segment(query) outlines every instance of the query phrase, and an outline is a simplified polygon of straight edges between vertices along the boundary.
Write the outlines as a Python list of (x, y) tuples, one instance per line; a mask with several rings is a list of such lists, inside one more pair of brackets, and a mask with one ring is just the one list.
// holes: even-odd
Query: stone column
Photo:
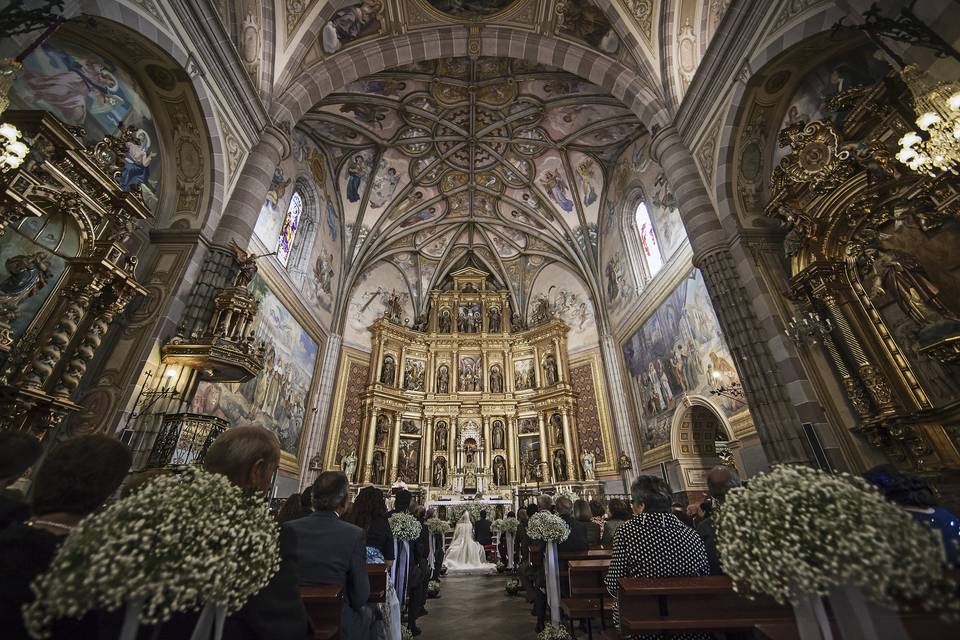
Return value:
[(391, 449), (390, 462), (388, 474), (385, 478), (385, 484), (391, 484), (397, 478), (398, 470), (399, 447), (401, 428), (402, 415), (399, 411), (396, 416), (393, 431)]
[(651, 143), (651, 153), (662, 168), (678, 202), (679, 210), (694, 251), (694, 265), (701, 270), (725, 339), (730, 350), (767, 458), (772, 462), (810, 462), (813, 456), (807, 450), (801, 424), (807, 421), (822, 429), (828, 427), (825, 416), (806, 376), (794, 345), (786, 337), (775, 306), (749, 250), (743, 245), (734, 212), (722, 224), (698, 173), (695, 160), (672, 125), (657, 131)]
[(579, 475), (578, 471), (579, 467), (579, 462), (576, 458), (576, 450), (574, 446), (569, 407), (564, 406), (561, 409), (564, 437), (564, 451), (567, 458), (567, 473), (569, 482), (573, 482), (577, 480)]
[(275, 125), (268, 125), (261, 133), (260, 141), (251, 148), (223, 214), (220, 219), (214, 238), (214, 244), (225, 246), (233, 241), (243, 248), (247, 247), (252, 235), (278, 164), (289, 155), (291, 149), (289, 128), (282, 128)]
[(622, 364), (622, 356), (611, 334), (603, 334), (600, 339), (600, 344), (603, 357), (608, 388), (607, 396), (610, 402), (613, 422), (613, 430), (616, 435), (620, 451), (627, 454), (635, 468), (624, 472), (625, 492), (629, 490), (629, 485), (635, 475), (640, 462), (641, 449), (638, 438), (639, 434), (638, 425), (631, 420), (627, 402), (627, 395), (629, 387), (624, 376), (624, 368)]
[[(314, 406), (314, 411), (310, 415), (309, 424), (305, 425), (307, 432), (307, 445), (304, 449), (302, 469), (300, 479), (300, 486), (301, 490), (313, 480), (313, 473), (309, 469), (309, 461), (323, 449), (329, 428), (339, 428), (340, 425), (328, 425), (333, 395), (337, 380), (337, 370), (342, 343), (342, 336), (333, 333), (327, 339), (324, 349), (323, 359), (319, 374), (319, 389)], [(348, 369), (342, 375), (349, 375)], [(358, 478), (363, 477), (358, 474)]]
[(540, 437), (541, 468), (545, 470), (543, 477), (543, 482), (546, 483), (550, 482), (552, 477), (552, 464), (549, 453), (549, 449), (547, 443), (547, 431), (545, 414), (542, 412), (538, 412), (538, 418)]

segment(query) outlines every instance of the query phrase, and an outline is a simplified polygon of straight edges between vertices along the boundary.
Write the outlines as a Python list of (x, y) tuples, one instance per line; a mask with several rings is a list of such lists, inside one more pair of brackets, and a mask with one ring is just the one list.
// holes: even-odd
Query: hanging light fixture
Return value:
[(907, 65), (901, 72), (901, 76), (911, 93), (917, 118), (916, 125), (921, 131), (910, 131), (899, 139), (900, 149), (896, 158), (914, 171), (926, 173), (932, 176), (937, 175), (937, 171), (949, 172), (957, 175), (960, 168), (960, 87), (955, 83), (939, 83), (932, 86), (925, 74), (915, 65)]
[(25, 143), (21, 141), (21, 132), (13, 125), (9, 123), (2, 123), (0, 126), (0, 172), (5, 173), (20, 167), (29, 153), (29, 149)]

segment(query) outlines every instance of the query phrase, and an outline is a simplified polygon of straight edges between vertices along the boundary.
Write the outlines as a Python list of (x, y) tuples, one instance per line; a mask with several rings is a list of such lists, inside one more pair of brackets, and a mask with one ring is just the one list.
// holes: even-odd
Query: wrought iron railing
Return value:
[(187, 413), (165, 415), (149, 457), (148, 467), (158, 467), (202, 464), (207, 451), (214, 440), (230, 426), (229, 422), (218, 417)]

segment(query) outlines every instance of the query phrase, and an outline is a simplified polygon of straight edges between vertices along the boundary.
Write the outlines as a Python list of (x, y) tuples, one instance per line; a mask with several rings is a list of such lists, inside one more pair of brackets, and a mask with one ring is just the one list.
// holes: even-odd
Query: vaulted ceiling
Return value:
[(352, 274), (359, 275), (383, 259), (394, 263), (406, 277), (414, 300), (423, 303), (429, 291), (470, 252), (509, 287), (520, 309), (529, 297), (533, 276), (548, 264), (557, 261), (582, 277), (589, 290), (598, 285), (597, 231), (612, 165), (624, 147), (646, 133), (644, 127), (630, 111), (594, 85), (555, 69), (502, 58), (461, 58), (422, 63), (381, 73), (354, 83), (315, 106), (299, 125), (330, 156), (336, 171), (347, 234), (346, 253)]

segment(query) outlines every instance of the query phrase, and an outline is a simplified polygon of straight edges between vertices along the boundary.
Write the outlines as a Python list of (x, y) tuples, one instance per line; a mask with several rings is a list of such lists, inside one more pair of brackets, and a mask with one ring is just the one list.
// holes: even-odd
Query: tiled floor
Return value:
[(536, 636), (535, 630), (536, 618), (530, 614), (530, 606), (522, 595), (513, 597), (507, 596), (504, 589), (507, 575), (491, 576), (449, 576), (442, 579), (441, 598), (427, 600), (428, 615), (417, 621), (424, 633), (417, 640), (533, 640)]

